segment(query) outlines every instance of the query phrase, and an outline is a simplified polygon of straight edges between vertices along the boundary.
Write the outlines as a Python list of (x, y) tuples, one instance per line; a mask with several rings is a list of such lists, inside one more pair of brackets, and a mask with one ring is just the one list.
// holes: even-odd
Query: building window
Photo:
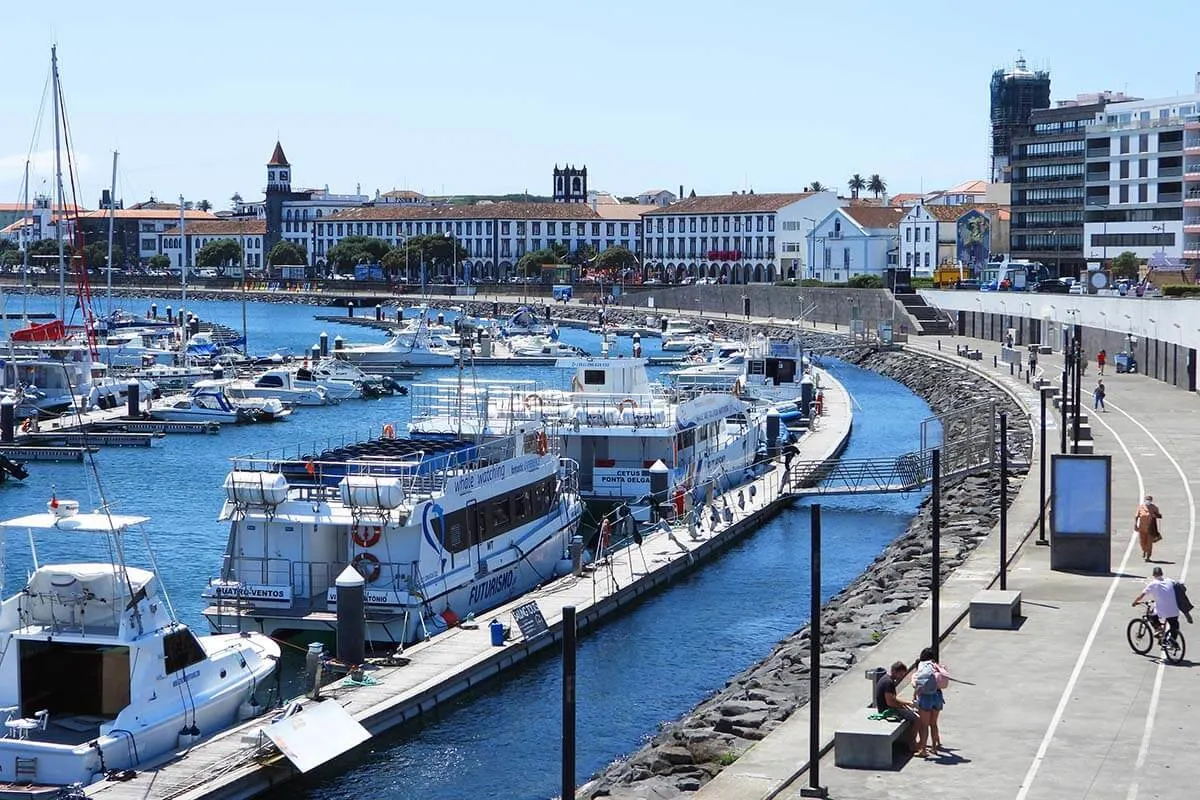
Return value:
[(674, 218), (669, 218), (667, 224), (667, 233), (675, 233), (675, 222)]
[(1138, 152), (1143, 153), (1149, 152), (1149, 134), (1139, 134), (1139, 148)]
[(708, 232), (708, 217), (700, 217), (700, 230), (703, 234)]
[(1129, 202), (1129, 186), (1126, 184), (1119, 187), (1119, 203), (1125, 203)]
[(535, 221), (531, 223), (531, 231), (533, 235), (540, 235), (541, 231), (541, 222)]
[[(621, 236), (626, 237), (629, 235), (629, 223), (621, 223), (620, 230)], [(693, 218), (692, 227), (693, 233), (695, 229), (694, 226), (694, 220)]]
[(905, 240), (911, 242), (912, 240), (912, 235), (913, 227), (906, 227), (905, 232)]
[(591, 235), (595, 237), (600, 235), (600, 223), (596, 222), (591, 223)]
[(723, 231), (728, 233), (730, 229), (730, 220), (728, 216), (723, 218)]
[(1119, 150), (1120, 154), (1128, 154), (1130, 151), (1130, 137), (1127, 135), (1122, 135), (1119, 140)]
[(850, 264), (850, 251), (849, 247), (843, 247), (843, 266), (849, 270)]
[(1148, 202), (1148, 184), (1140, 184), (1138, 187), (1138, 202), (1143, 203)]
[(831, 261), (831, 247), (825, 247), (823, 251), (824, 266), (826, 269), (830, 267)]
[(1149, 159), (1139, 159), (1139, 177), (1144, 178), (1149, 177), (1148, 173), (1149, 171)]
[(734, 225), (734, 232), (741, 232), (741, 217), (734, 217), (733, 223)]
[(930, 226), (924, 226), (924, 241), (929, 243), (930, 239)]
[[(552, 237), (556, 235), (556, 231), (557, 225), (555, 221), (548, 221), (547, 224), (547, 234)], [(567, 233), (564, 229), (564, 235)], [(565, 229), (565, 223), (564, 226)]]
[(912, 268), (912, 260), (913, 252), (906, 252), (906, 268)]
[(506, 236), (510, 234), (510, 222), (500, 222), (500, 231), (501, 235)]
[(924, 267), (929, 269), (930, 265), (930, 254), (927, 250), (924, 254)]
[[(606, 236), (610, 237), (615, 235), (615, 223), (606, 223)], [(682, 232), (683, 226), (681, 220), (680, 225), (680, 232)]]

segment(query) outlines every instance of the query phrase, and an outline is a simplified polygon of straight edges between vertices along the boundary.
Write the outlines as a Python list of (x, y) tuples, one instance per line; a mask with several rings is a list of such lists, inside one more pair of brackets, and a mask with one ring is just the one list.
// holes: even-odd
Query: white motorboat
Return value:
[(500, 327), (501, 333), (506, 336), (534, 335), (543, 336), (557, 336), (558, 330), (554, 324), (544, 317), (539, 315), (534, 308), (527, 306), (520, 306)]
[(472, 613), (477, 615), (521, 595), (559, 573), (582, 512), (571, 463), (559, 460), (540, 425), (520, 426), (512, 435), (482, 443), (447, 437), (394, 438), (393, 426), (351, 444), (340, 438), (323, 448), (237, 457), (225, 482), (226, 502), (220, 517), (232, 526), (223, 570), (204, 593), (211, 604), (204, 613), (216, 631), (249, 624), (275, 635), (305, 630), (327, 632), (336, 601), (334, 581), (348, 562), (367, 580), (368, 640), (390, 647), (430, 636)]
[(805, 384), (813, 385), (812, 371), (805, 366), (801, 347), (798, 341), (773, 340), (760, 332), (731, 354), (720, 359), (718, 350), (710, 363), (689, 366), (670, 372), (669, 377), (675, 387), (683, 391), (710, 391), (731, 392), (752, 402), (763, 403), (775, 408), (784, 418), (785, 423), (798, 419), (801, 415), (799, 404), (804, 396)]
[[(170, 602), (154, 571), (126, 565), (127, 535), (141, 527), (147, 549), (146, 517), (117, 515), (106, 508), (79, 514), (77, 502), (50, 500), (47, 511), (0, 522), (0, 532), (18, 531), (29, 537), (33, 568), (22, 588), (0, 603), (0, 633), (6, 645), (0, 663), (0, 697), (7, 737), (0, 739), (0, 760), (9, 783), (24, 782), (29, 797), (75, 783), (90, 784), (109, 770), (139, 769), (199, 739), (212, 736), (265, 707), (254, 699), (256, 689), (267, 684), (280, 656), (279, 644), (259, 633), (198, 636), (175, 618)], [(37, 542), (48, 541), (52, 550), (68, 539), (106, 536), (111, 562), (42, 564), (38, 559)]]
[(311, 381), (300, 383), (295, 372), (288, 368), (273, 368), (253, 379), (235, 379), (225, 386), (225, 392), (229, 397), (238, 399), (257, 398), (275, 398), (286, 404), (298, 406), (322, 406), (336, 403), (322, 387)]
[(191, 389), (196, 383), (214, 377), (214, 368), (203, 366), (174, 366), (158, 364), (139, 369), (134, 373), (139, 379), (152, 381), (165, 390), (178, 391)]
[(508, 348), (513, 356), (522, 357), (537, 357), (566, 358), (586, 355), (579, 348), (569, 345), (551, 337), (542, 335), (523, 335), (510, 338), (507, 342)]
[(217, 422), (230, 424), (240, 422), (245, 415), (237, 409), (221, 391), (200, 391), (189, 395), (168, 400), (155, 400), (151, 408), (150, 414), (153, 419), (171, 421)]
[(324, 391), (329, 402), (334, 403), (349, 399), (362, 398), (364, 394), (364, 386), (360, 381), (346, 380), (318, 375), (317, 370), (301, 365), (290, 368), (293, 378), (292, 385), (297, 388), (319, 388)]
[(269, 422), (282, 420), (291, 415), (292, 409), (277, 398), (257, 396), (236, 396), (229, 393), (228, 388), (234, 379), (210, 379), (198, 382), (192, 387), (191, 396), (196, 397), (211, 393), (219, 394), (223, 398), (233, 407), (239, 411), (241, 420), (251, 422)]
[(414, 330), (403, 330), (394, 334), (383, 344), (347, 345), (335, 352), (336, 356), (366, 370), (415, 367), (451, 366), (456, 363), (458, 351), (448, 345), (442, 337), (419, 326)]
[(342, 382), (359, 385), (364, 396), (375, 396), (399, 392), (403, 394), (407, 393), (407, 389), (390, 377), (377, 373), (369, 373), (343, 359), (328, 357), (319, 360), (312, 368), (313, 376), (323, 382)]

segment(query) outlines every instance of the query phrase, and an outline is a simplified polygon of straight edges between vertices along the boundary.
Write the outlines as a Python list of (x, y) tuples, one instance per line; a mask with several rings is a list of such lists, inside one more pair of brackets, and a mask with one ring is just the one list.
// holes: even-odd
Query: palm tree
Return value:
[(199, 210), (207, 212), (211, 210), (212, 206), (210, 202), (205, 199), (203, 199), (196, 204), (196, 205)]
[(809, 185), (808, 190), (811, 192), (819, 192), (824, 191), (826, 187), (819, 181), (814, 181)]
[(858, 199), (860, 191), (867, 188), (867, 183), (859, 173), (856, 173), (849, 179), (848, 186), (852, 193), (852, 199)]
[(876, 198), (887, 190), (887, 185), (883, 178), (878, 173), (871, 175), (866, 188), (874, 194)]

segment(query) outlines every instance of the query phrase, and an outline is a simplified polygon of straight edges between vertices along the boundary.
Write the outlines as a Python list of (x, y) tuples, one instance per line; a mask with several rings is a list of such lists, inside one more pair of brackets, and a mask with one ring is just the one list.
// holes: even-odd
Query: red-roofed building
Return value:
[(643, 215), (643, 243), (647, 272), (675, 283), (686, 277), (710, 277), (726, 283), (773, 282), (778, 279), (802, 275), (806, 259), (805, 232), (845, 202), (833, 192), (764, 194), (744, 193), (688, 197), (665, 207), (652, 209)]
[(241, 277), (243, 264), (246, 270), (260, 270), (266, 262), (264, 248), (266, 229), (266, 220), (246, 217), (234, 218), (192, 221), (185, 219), (182, 234), (178, 224), (163, 231), (160, 235), (160, 252), (169, 257), (173, 266), (178, 268), (184, 263), (192, 264), (196, 253), (209, 242), (224, 239), (234, 239), (243, 249), (243, 261), (225, 272), (232, 277)]
[(856, 205), (836, 209), (821, 220), (806, 238), (812, 256), (810, 269), (799, 277), (818, 279), (827, 283), (844, 283), (857, 275), (873, 275), (882, 279), (886, 278), (886, 270), (897, 266), (897, 242), (898, 226), (907, 209), (899, 206), (870, 206)]

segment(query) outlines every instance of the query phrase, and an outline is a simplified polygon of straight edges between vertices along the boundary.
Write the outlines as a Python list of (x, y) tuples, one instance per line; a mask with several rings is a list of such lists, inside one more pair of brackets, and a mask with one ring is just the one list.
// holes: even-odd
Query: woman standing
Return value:
[(1135, 517), (1134, 524), (1135, 531), (1137, 532), (1144, 561), (1150, 561), (1154, 543), (1162, 538), (1158, 528), (1158, 520), (1163, 518), (1151, 495), (1146, 495), (1144, 502), (1138, 506)]
[(948, 685), (949, 677), (948, 671), (936, 661), (933, 648), (925, 648), (921, 653), (913, 677), (914, 701), (919, 711), (920, 727), (920, 736), (916, 755), (923, 758), (926, 754), (926, 739), (927, 733), (931, 738), (931, 746), (934, 751), (941, 749), (939, 718), (944, 705), (943, 689)]

